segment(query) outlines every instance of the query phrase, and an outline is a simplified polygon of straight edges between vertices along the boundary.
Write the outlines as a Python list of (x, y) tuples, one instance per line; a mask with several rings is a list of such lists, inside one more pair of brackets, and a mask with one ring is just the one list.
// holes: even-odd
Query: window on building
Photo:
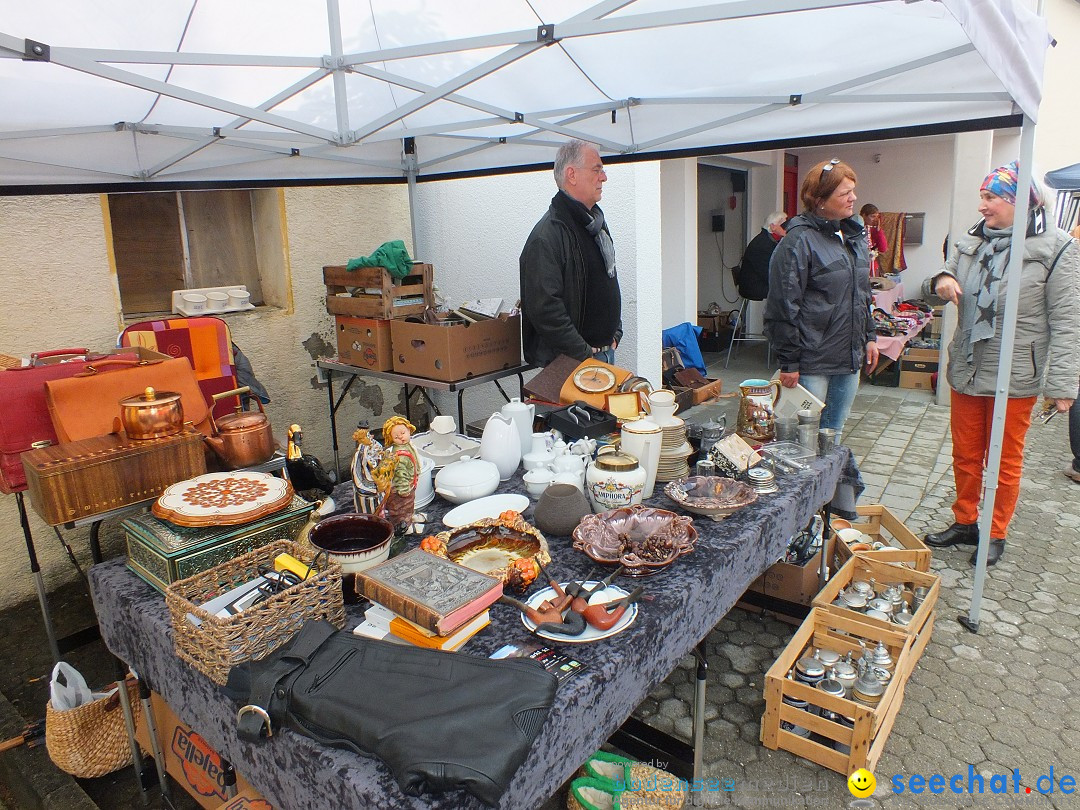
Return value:
[(279, 203), (281, 190), (269, 189), (108, 194), (108, 208), (113, 252), (124, 317), (129, 318), (173, 312), (172, 295), (174, 290), (246, 285), (254, 305), (283, 306), (286, 273), (284, 227)]

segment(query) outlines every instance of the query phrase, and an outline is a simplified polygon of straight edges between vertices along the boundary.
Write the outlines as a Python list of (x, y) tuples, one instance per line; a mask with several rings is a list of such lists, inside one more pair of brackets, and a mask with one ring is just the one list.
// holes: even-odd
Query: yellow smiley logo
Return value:
[(848, 781), (849, 790), (854, 797), (863, 798), (870, 796), (874, 793), (876, 786), (876, 780), (873, 774), (868, 770), (864, 768), (860, 768), (850, 775)]

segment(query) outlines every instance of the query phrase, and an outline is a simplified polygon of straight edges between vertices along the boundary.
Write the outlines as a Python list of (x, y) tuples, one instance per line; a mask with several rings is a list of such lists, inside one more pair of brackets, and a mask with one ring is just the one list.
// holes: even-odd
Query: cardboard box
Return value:
[[(225, 792), (224, 775), (221, 758), (198, 733), (178, 718), (169, 705), (156, 693), (151, 693), (151, 705), (166, 771), (180, 785), (205, 809), (217, 810), (224, 805), (232, 810), (234, 801), (242, 794), (252, 800), (262, 800), (259, 795), (237, 772), (236, 777), (237, 798), (228, 799)], [(136, 738), (144, 750), (152, 754), (153, 750), (146, 723), (142, 722), (136, 728)], [(266, 810), (267, 804), (250, 803), (239, 807)]]
[(343, 363), (370, 370), (381, 371), (392, 371), (392, 352), (389, 320), (362, 318), (338, 315), (335, 318), (335, 330), (337, 338), (338, 359)]
[[(821, 551), (802, 566), (781, 561), (776, 563), (750, 585), (748, 590), (757, 592), (782, 600), (802, 605), (810, 605), (819, 591), (819, 570), (821, 562)], [(827, 543), (827, 559), (832, 559), (832, 536)]]
[(391, 335), (394, 372), (449, 382), (467, 379), (474, 376), (521, 365), (521, 329), (520, 316), (498, 318), (471, 323), (463, 322), (450, 325), (435, 325), (396, 319), (391, 322)]
[(938, 372), (938, 364), (939, 354), (937, 350), (908, 348), (900, 358), (899, 365), (900, 369), (899, 386), (902, 388), (932, 390), (933, 386), (932, 376)]

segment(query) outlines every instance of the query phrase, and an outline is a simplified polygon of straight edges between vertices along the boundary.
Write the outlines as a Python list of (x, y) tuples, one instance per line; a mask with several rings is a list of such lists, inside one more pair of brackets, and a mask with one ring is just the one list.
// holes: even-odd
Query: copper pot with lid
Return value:
[(137, 440), (155, 439), (175, 435), (183, 429), (184, 419), (180, 393), (169, 391), (158, 391), (151, 387), (146, 387), (142, 393), (122, 399), (120, 403), (120, 420), (122, 428), (129, 438)]
[[(242, 411), (238, 405), (235, 413), (215, 419), (211, 410), (210, 418), (213, 434), (204, 439), (229, 469), (236, 469), (253, 466), (266, 462), (273, 456), (275, 448), (271, 426), (260, 401), (255, 398), (259, 411)], [(214, 405), (220, 399), (250, 393), (247, 386), (213, 395)]]

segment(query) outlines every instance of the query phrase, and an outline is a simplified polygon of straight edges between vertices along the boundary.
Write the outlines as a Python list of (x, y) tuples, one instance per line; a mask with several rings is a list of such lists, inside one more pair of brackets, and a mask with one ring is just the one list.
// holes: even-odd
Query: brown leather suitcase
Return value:
[(31, 505), (47, 524), (56, 525), (90, 517), (134, 503), (157, 498), (169, 485), (206, 473), (206, 463), (202, 434), (186, 425), (181, 434), (157, 439), (133, 440), (122, 434), (113, 434), (31, 450), (22, 455)]

